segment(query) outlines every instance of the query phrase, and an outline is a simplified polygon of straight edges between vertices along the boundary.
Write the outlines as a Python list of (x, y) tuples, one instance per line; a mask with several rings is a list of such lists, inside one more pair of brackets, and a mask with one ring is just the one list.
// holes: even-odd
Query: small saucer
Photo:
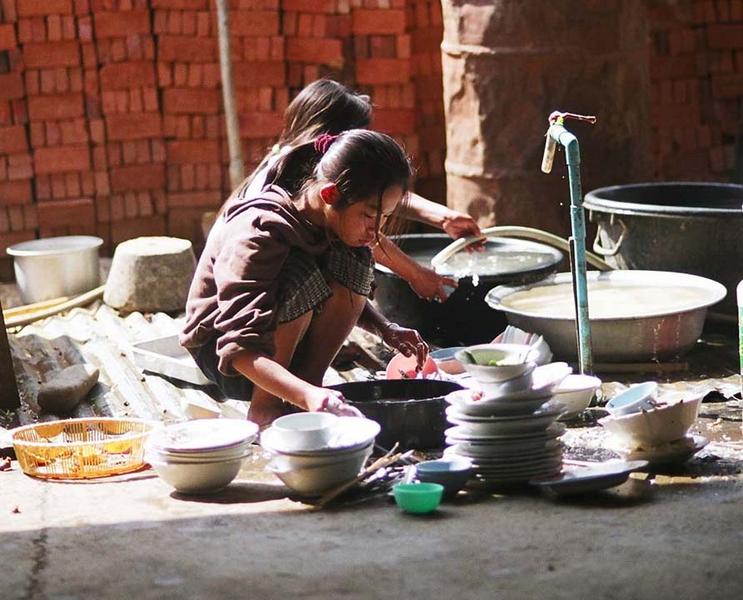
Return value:
[(626, 460), (646, 460), (650, 465), (677, 464), (683, 463), (705, 447), (710, 442), (706, 437), (695, 435), (688, 435), (682, 439), (655, 446), (651, 446), (635, 448), (628, 448), (618, 444), (609, 443), (607, 447), (611, 450), (616, 452)]
[(560, 495), (564, 495), (586, 493), (605, 489), (622, 484), (629, 478), (630, 473), (648, 466), (648, 462), (644, 460), (625, 461), (621, 460), (611, 460), (588, 466), (564, 468), (562, 473), (556, 477), (550, 479), (532, 480), (530, 484), (553, 492)]

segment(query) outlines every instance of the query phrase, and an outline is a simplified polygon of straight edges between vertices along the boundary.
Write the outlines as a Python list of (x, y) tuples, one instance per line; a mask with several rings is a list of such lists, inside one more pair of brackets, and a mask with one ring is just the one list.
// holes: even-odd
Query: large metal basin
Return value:
[(716, 310), (735, 315), (735, 288), (743, 276), (743, 185), (721, 183), (665, 182), (614, 186), (593, 190), (586, 195), (584, 204), (592, 221), (599, 226), (594, 250), (605, 255), (605, 259), (613, 268), (676, 271), (707, 277), (726, 285), (729, 294)]
[[(522, 240), (490, 237), (486, 245), (486, 253), (511, 258), (518, 257), (523, 258), (523, 262), (514, 260), (502, 265), (494, 272), (480, 275), (477, 286), (470, 275), (459, 278), (459, 286), (444, 303), (426, 301), (418, 297), (406, 282), (381, 264), (376, 266), (376, 282), (375, 301), (380, 310), (387, 318), (402, 325), (416, 329), (427, 339), (441, 346), (468, 345), (490, 341), (506, 327), (506, 321), (503, 315), (491, 310), (484, 301), (485, 293), (495, 285), (504, 284), (519, 285), (539, 280), (555, 272), (563, 256), (561, 252), (544, 244)], [(433, 257), (453, 241), (445, 234), (408, 234), (392, 237), (401, 249), (420, 264), (429, 268)]]
[[(589, 314), (591, 314), (591, 300), (597, 293), (610, 294), (616, 288), (617, 301), (613, 308), (602, 305), (600, 316), (590, 317), (594, 360), (601, 362), (635, 362), (661, 359), (676, 360), (694, 345), (701, 334), (708, 306), (715, 304), (724, 298), (726, 291), (723, 285), (709, 279), (681, 273), (654, 271), (621, 271), (595, 272), (588, 272), (589, 300)], [(527, 331), (543, 335), (557, 358), (571, 360), (577, 359), (575, 317), (564, 318), (558, 309), (549, 314), (551, 308), (546, 300), (540, 309), (515, 309), (516, 299), (528, 300), (532, 294), (537, 299), (553, 290), (561, 290), (552, 295), (553, 307), (560, 302), (572, 302), (571, 273), (561, 273), (534, 284), (516, 287), (500, 286), (493, 289), (485, 296), (489, 307), (505, 312), (509, 323)], [(620, 295), (626, 289), (656, 289), (658, 294), (668, 293), (668, 304), (677, 303), (675, 308), (646, 309), (648, 305), (627, 303)], [(687, 302), (678, 300), (682, 288), (696, 298)], [(600, 311), (595, 307), (594, 314)], [(611, 315), (614, 310), (617, 316)]]

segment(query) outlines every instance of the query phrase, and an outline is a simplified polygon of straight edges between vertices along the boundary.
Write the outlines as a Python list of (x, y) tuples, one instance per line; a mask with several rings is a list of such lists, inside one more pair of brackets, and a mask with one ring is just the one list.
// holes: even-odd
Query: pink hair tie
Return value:
[(338, 136), (325, 133), (318, 136), (314, 141), (314, 148), (319, 154), (324, 155), (332, 144), (334, 143)]

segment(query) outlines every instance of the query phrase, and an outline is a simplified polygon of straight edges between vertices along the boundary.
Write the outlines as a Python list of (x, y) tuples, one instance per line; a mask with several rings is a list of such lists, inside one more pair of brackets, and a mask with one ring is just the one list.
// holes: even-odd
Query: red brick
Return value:
[(696, 56), (691, 54), (676, 56), (654, 56), (650, 58), (649, 64), (650, 78), (659, 80), (664, 79), (679, 79), (692, 78), (696, 76)]
[(724, 98), (737, 98), (743, 95), (743, 73), (731, 75), (713, 75), (712, 80), (712, 96), (717, 99)]
[(72, 15), (72, 0), (16, 0), (18, 7), (18, 17), (42, 17), (48, 15)]
[(233, 63), (233, 80), (235, 87), (240, 88), (271, 87), (283, 87), (286, 83), (286, 67), (284, 62), (272, 61), (274, 62), (237, 62)]
[(376, 9), (354, 9), (352, 12), (352, 34), (359, 35), (398, 34), (404, 33), (406, 28), (406, 14), (404, 10), (394, 10), (388, 9), (384, 10)]
[(335, 12), (336, 8), (336, 4), (335, 0), (284, 0), (281, 4), (281, 10), (288, 12), (312, 13), (316, 14), (331, 14)]
[(33, 165), (31, 155), (27, 153), (21, 153), (8, 155), (8, 179), (13, 181), (32, 178), (34, 175)]
[(0, 102), (23, 98), (25, 96), (23, 80), (20, 73), (10, 73), (8, 74), (0, 74)]
[(322, 64), (337, 67), (343, 66), (343, 50), (341, 40), (325, 39), (301, 38), (288, 38), (286, 48), (286, 56), (287, 60), (291, 61)]
[(407, 83), (410, 79), (410, 64), (407, 60), (391, 59), (367, 59), (365, 60), (358, 60), (356, 66), (356, 79), (359, 84), (370, 84)]
[(176, 208), (211, 207), (218, 206), (223, 200), (221, 192), (217, 191), (208, 191), (199, 191), (180, 193), (172, 193), (168, 195), (168, 205), (171, 209)]
[(165, 168), (163, 164), (136, 165), (111, 169), (110, 174), (110, 187), (113, 192), (133, 191), (164, 188), (165, 184)]
[(43, 231), (65, 226), (73, 228), (92, 226), (95, 222), (95, 207), (92, 199), (81, 198), (77, 199), (54, 201), (46, 201), (38, 204), (38, 220), (39, 228)]
[(18, 125), (19, 126), (6, 127), (0, 128), (0, 154), (10, 154), (27, 150), (28, 146), (25, 128), (24, 126)]
[(240, 128), (241, 136), (252, 139), (259, 138), (269, 138), (278, 135), (282, 130), (284, 123), (282, 114), (278, 113), (244, 113), (239, 116)]
[(375, 130), (392, 135), (410, 135), (415, 133), (415, 112), (411, 110), (374, 109), (372, 125)]
[(181, 36), (160, 36), (158, 40), (158, 60), (166, 62), (191, 62), (208, 63), (216, 61), (217, 57), (217, 43), (215, 38), (196, 38)]
[(31, 179), (23, 179), (14, 181), (0, 182), (0, 206), (4, 205), (23, 204), (32, 202)]
[(0, 51), (11, 50), (17, 48), (17, 43), (15, 29), (12, 24), (0, 24)]
[(124, 141), (154, 137), (159, 137), (162, 133), (162, 121), (160, 113), (144, 113), (140, 114), (124, 114), (108, 115), (106, 118), (107, 136), (109, 141)]
[(35, 150), (34, 155), (34, 164), (36, 172), (40, 174), (61, 173), (72, 171), (86, 171), (90, 169), (90, 153), (87, 145), (77, 145), (75, 146), (66, 146), (51, 148), (40, 148)]
[(163, 94), (163, 105), (165, 113), (174, 114), (219, 114), (221, 106), (221, 95), (219, 91), (214, 89), (166, 89)]
[(74, 41), (63, 41), (61, 42), (33, 43), (24, 45), (23, 50), (23, 59), (26, 68), (48, 68), (58, 66), (79, 66), (80, 62), (80, 57), (79, 44)]
[(155, 87), (155, 77), (154, 64), (147, 62), (139, 61), (135, 62), (113, 63), (105, 66), (100, 69), (100, 79), (101, 87), (107, 89), (122, 89), (140, 87)]
[(209, 0), (150, 0), (153, 8), (183, 10), (203, 10), (209, 8)]
[(75, 120), (64, 121), (60, 123), (62, 140), (62, 144), (67, 145), (71, 145), (81, 143), (85, 143), (89, 141), (87, 123), (85, 119), (73, 119)]
[(166, 228), (165, 217), (161, 216), (149, 216), (132, 219), (117, 221), (111, 223), (111, 238), (114, 245), (133, 238), (147, 236), (161, 236), (166, 234)]
[(275, 12), (252, 10), (230, 11), (230, 34), (240, 36), (267, 36), (279, 34), (279, 13)]
[(168, 164), (201, 163), (219, 163), (221, 158), (219, 144), (217, 141), (205, 140), (199, 140), (195, 141), (187, 140), (171, 141), (166, 144), (166, 155)]
[(72, 94), (62, 94), (42, 96), (30, 96), (28, 99), (28, 109), (31, 120), (39, 121), (50, 120), (57, 120), (84, 116), (83, 94), (78, 93)]
[(94, 13), (94, 29), (96, 39), (100, 39), (121, 38), (137, 34), (146, 34), (150, 33), (150, 12), (147, 10), (135, 10), (131, 11), (103, 12)]
[(709, 49), (720, 49), (743, 48), (743, 24), (729, 25), (714, 24), (707, 27), (707, 41)]

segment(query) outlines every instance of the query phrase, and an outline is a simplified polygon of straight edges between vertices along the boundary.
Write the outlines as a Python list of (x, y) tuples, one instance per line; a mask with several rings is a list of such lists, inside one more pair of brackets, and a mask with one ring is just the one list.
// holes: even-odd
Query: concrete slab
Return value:
[(666, 599), (738, 597), (743, 583), (743, 479), (741, 475), (697, 479), (665, 477), (658, 483), (633, 479), (616, 490), (573, 501), (555, 501), (533, 494), (514, 496), (483, 495), (466, 497), (444, 506), (432, 517), (405, 516), (383, 499), (334, 511), (315, 511), (285, 497), (285, 489), (267, 475), (245, 470), (231, 487), (217, 496), (187, 499), (176, 495), (149, 471), (100, 482), (66, 483), (41, 482), (22, 475), (14, 462), (14, 471), (0, 474), (0, 547), (5, 563), (0, 575), (0, 595), (3, 599), (228, 598), (371, 598)]

